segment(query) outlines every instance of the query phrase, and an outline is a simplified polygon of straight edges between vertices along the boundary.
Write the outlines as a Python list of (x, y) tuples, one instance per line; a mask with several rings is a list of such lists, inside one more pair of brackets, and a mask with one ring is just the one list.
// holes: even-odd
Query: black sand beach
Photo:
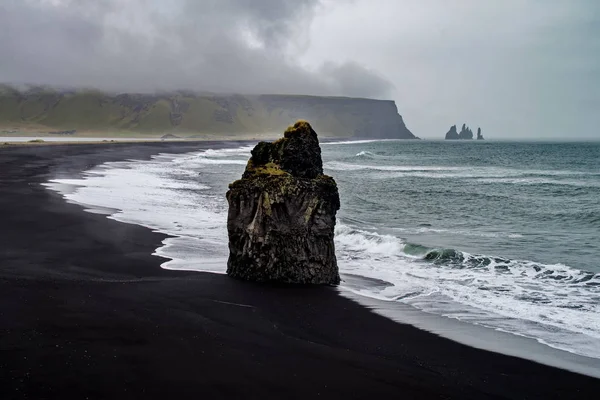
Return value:
[(81, 206), (67, 203), (59, 195), (40, 185), (49, 179), (72, 176), (102, 162), (145, 157), (162, 152), (185, 152), (212, 145), (208, 143), (142, 143), (136, 144), (0, 147), (0, 399), (25, 398), (263, 398), (363, 398), (379, 396), (422, 399), (540, 398), (591, 399), (600, 394), (600, 380), (519, 359), (469, 347), (379, 316), (327, 287), (304, 288), (257, 285), (236, 281), (222, 275), (161, 270), (162, 259), (151, 255), (165, 237), (139, 226), (116, 222), (101, 215), (84, 212)]

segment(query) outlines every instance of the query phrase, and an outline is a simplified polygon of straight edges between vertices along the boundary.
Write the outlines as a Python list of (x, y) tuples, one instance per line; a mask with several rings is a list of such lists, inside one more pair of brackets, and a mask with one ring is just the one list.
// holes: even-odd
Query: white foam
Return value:
[[(361, 164), (337, 161), (329, 161), (324, 164), (325, 169), (333, 171), (376, 171), (377, 179), (389, 179), (407, 177), (442, 179), (477, 179), (477, 183), (490, 184), (503, 183), (528, 185), (541, 184), (564, 185), (587, 187), (598, 187), (597, 183), (579, 179), (564, 179), (564, 177), (573, 177), (578, 176), (582, 178), (593, 175), (593, 173), (563, 170), (550, 171), (532, 170), (523, 170), (495, 167), (466, 167), (407, 165), (377, 165)], [(372, 153), (364, 150), (355, 155), (367, 159), (372, 158)]]
[(233, 155), (242, 155), (247, 156), (254, 147), (255, 146), (244, 146), (236, 148), (218, 149), (208, 149), (199, 154), (204, 157), (229, 157)]
[(441, 265), (422, 260), (420, 256), (405, 254), (406, 244), (397, 238), (355, 230), (341, 224), (336, 230), (336, 248), (341, 271), (386, 281), (393, 284), (380, 291), (370, 287), (355, 292), (380, 300), (396, 301), (400, 300), (424, 311), (536, 338), (558, 348), (589, 356), (600, 358), (600, 290), (593, 283), (600, 284), (600, 274), (585, 282), (578, 282), (586, 276), (584, 272), (562, 265), (543, 265), (529, 261), (505, 260), (474, 256), (463, 252), (465, 260), (456, 266)]
[[(479, 183), (490, 184), (504, 183), (505, 184), (528, 185), (563, 185), (581, 187), (600, 187), (600, 184), (591, 181), (567, 179), (555, 179), (540, 177), (525, 177), (517, 178), (495, 177), (491, 177), (489, 178), (483, 178), (478, 180)], [(563, 175), (567, 176), (570, 174), (565, 174)], [(561, 176), (559, 173), (557, 176)]]
[(361, 151), (355, 155), (357, 156), (355, 157), (362, 157), (373, 158), (375, 156), (372, 152), (366, 151)]
[[(198, 176), (198, 168), (215, 168), (207, 163), (205, 153), (193, 153), (188, 155), (173, 157), (160, 155), (149, 161), (136, 161), (108, 163), (86, 172), (83, 179), (61, 179), (51, 180), (51, 189), (60, 190), (68, 201), (84, 205), (88, 210), (92, 204), (95, 209), (112, 210), (109, 217), (122, 222), (139, 224), (169, 235), (174, 235), (178, 238), (168, 238), (163, 242), (164, 246), (157, 250), (155, 254), (172, 259), (162, 265), (166, 268), (223, 272), (226, 259), (223, 250), (223, 238), (226, 238), (226, 217), (223, 200), (208, 192), (209, 186), (201, 182)], [(236, 154), (230, 149), (225, 149), (222, 153)], [(213, 151), (209, 154), (214, 157), (219, 155)], [(63, 191), (65, 187), (70, 189)]]
[(402, 232), (404, 234), (412, 234), (435, 233), (441, 233), (449, 235), (457, 235), (471, 237), (502, 238), (518, 239), (523, 238), (523, 235), (518, 233), (504, 232), (489, 232), (473, 230), (449, 229), (425, 227), (418, 227), (416, 228), (391, 228), (392, 231)]
[[(347, 287), (358, 294), (388, 301), (401, 301), (428, 312), (530, 337), (554, 347), (600, 359), (600, 275), (586, 277), (584, 272), (562, 265), (544, 265), (530, 261), (508, 260), (461, 253), (464, 259), (445, 263), (423, 260), (423, 252), (411, 255), (405, 242), (399, 238), (338, 223), (335, 236), (336, 250), (341, 273), (382, 280), (386, 285), (370, 285)], [(228, 254), (226, 224), (227, 209), (224, 194), (229, 177), (224, 179), (226, 172), (238, 177), (247, 159), (250, 147), (234, 149), (213, 150), (177, 156), (162, 154), (149, 161), (132, 161), (109, 163), (87, 172), (82, 179), (53, 179), (53, 189), (61, 191), (66, 199), (109, 214), (116, 220), (143, 225), (175, 237), (166, 239), (155, 254), (170, 259), (163, 264), (164, 268), (206, 271), (224, 273)], [(390, 166), (390, 171), (447, 172), (449, 168), (431, 166)], [(329, 162), (326, 167), (336, 166), (347, 169), (346, 164)], [(458, 173), (473, 171), (468, 168), (450, 168)], [(518, 233), (501, 233), (518, 239)], [(382, 168), (375, 166), (354, 166), (358, 168)], [(215, 182), (222, 186), (214, 188)], [(423, 231), (435, 229), (424, 227)]]
[(215, 165), (220, 164), (225, 164), (242, 165), (246, 165), (248, 161), (246, 160), (224, 159), (217, 159), (201, 158), (197, 160), (198, 163), (211, 164)]

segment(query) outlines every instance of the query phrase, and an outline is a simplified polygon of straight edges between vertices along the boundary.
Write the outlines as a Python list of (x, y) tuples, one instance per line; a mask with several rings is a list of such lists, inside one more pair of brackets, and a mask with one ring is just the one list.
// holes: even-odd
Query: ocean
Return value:
[[(322, 143), (324, 171), (336, 179), (340, 192), (341, 204), (336, 229), (336, 250), (342, 281), (339, 291), (412, 307), (423, 312), (529, 338), (556, 349), (600, 359), (600, 143), (581, 143), (398, 141), (392, 140)], [(104, 213), (115, 220), (143, 225), (171, 236), (155, 252), (165, 258), (163, 268), (224, 273), (228, 254), (226, 225), (227, 211), (227, 184), (239, 178), (249, 157), (252, 146), (238, 148), (214, 149), (181, 155), (159, 154), (149, 161), (135, 160), (108, 163), (87, 171), (81, 179), (53, 179), (50, 185), (69, 201), (81, 204), (89, 211)]]

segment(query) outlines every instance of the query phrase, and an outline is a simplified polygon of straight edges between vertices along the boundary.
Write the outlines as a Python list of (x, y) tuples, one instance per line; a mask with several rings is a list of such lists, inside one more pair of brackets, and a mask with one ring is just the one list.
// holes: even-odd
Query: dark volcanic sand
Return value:
[(408, 326), (392, 322), (337, 294), (336, 289), (325, 287), (303, 288), (263, 286), (239, 282), (222, 275), (161, 270), (161, 259), (150, 255), (165, 237), (139, 226), (117, 222), (102, 215), (87, 213), (39, 184), (51, 178), (72, 176), (104, 161), (148, 157), (159, 152), (187, 152), (209, 144), (151, 143), (129, 144), (12, 147), (0, 149), (0, 398), (168, 398), (345, 398), (489, 398), (596, 398), (600, 392), (600, 380), (510, 357), (471, 348)]

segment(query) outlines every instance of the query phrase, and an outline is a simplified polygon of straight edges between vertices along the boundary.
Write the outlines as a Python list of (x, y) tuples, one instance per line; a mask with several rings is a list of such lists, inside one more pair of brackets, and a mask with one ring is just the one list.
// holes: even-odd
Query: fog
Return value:
[(121, 92), (146, 92), (181, 89), (231, 93), (273, 93), (354, 96), (395, 100), (409, 128), (421, 138), (441, 138), (452, 124), (481, 126), (487, 138), (512, 139), (600, 138), (600, 63), (600, 3), (591, 0), (565, 1), (515, 0), (497, 1), (459, 0), (328, 0), (171, 0), (0, 0), (0, 82), (43, 84), (73, 87), (88, 87)]

